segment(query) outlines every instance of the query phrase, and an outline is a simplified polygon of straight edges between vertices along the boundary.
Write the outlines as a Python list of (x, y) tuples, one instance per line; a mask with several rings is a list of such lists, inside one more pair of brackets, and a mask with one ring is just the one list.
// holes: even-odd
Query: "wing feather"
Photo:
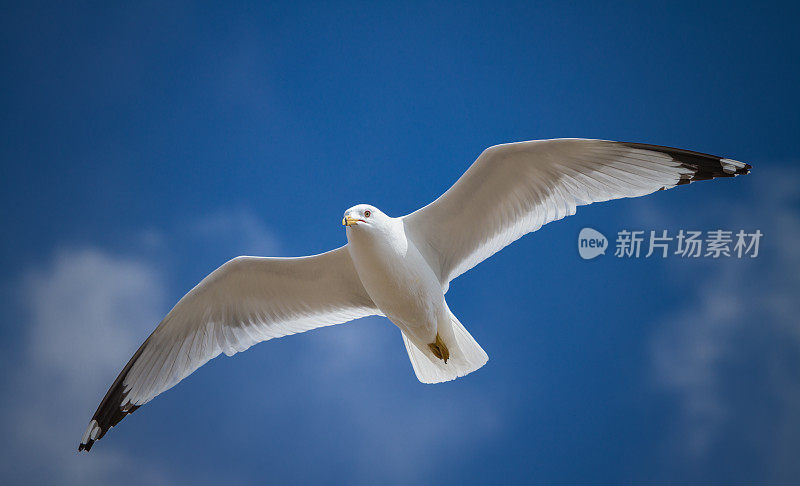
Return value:
[(87, 450), (112, 427), (139, 407), (173, 386), (208, 361), (221, 353), (232, 355), (262, 341), (380, 313), (365, 291), (355, 270), (346, 246), (323, 254), (298, 258), (276, 258), (238, 257), (226, 263), (209, 275), (179, 301), (137, 351), (116, 379), (101, 402), (82, 439), (79, 450)]
[(438, 274), (443, 286), (447, 289), (450, 281), (525, 234), (536, 230), (545, 224), (575, 213), (577, 206), (619, 198), (640, 196), (694, 181), (747, 174), (752, 166), (737, 161), (681, 149), (644, 144), (581, 139), (557, 139), (522, 142), (499, 145), (488, 148), (451, 188), (435, 201), (403, 218), (407, 230)]

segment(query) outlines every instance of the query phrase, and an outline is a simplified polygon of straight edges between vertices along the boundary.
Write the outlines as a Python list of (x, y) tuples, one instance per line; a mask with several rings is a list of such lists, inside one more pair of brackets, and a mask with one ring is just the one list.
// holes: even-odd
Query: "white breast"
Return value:
[(389, 319), (404, 331), (416, 337), (422, 342), (433, 342), (436, 334), (437, 322), (447, 316), (442, 288), (436, 276), (414, 244), (405, 234), (401, 220), (394, 218), (386, 228), (348, 228), (347, 232), (349, 249), (357, 272), (367, 292), (378, 307)]

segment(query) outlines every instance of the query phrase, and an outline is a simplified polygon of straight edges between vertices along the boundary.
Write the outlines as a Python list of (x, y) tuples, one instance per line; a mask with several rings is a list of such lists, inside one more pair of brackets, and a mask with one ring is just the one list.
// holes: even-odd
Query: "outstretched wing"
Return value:
[(685, 150), (644, 144), (581, 139), (554, 139), (504, 144), (487, 148), (454, 185), (435, 201), (404, 218), (406, 228), (434, 269), (445, 287), (455, 278), (527, 233), (537, 230), (544, 224), (574, 214), (577, 206), (619, 198), (640, 196), (696, 181), (747, 174), (752, 166), (737, 161)]
[(296, 258), (236, 257), (215, 270), (179, 301), (137, 351), (111, 386), (96, 411), (81, 441), (79, 450), (87, 450), (112, 427), (139, 407), (176, 384), (206, 362), (223, 352), (228, 355), (243, 351), (257, 342), (381, 313), (364, 290), (346, 246), (320, 255)]

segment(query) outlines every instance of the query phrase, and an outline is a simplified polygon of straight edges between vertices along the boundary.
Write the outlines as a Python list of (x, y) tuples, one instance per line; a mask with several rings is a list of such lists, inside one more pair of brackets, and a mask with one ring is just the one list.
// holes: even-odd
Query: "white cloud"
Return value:
[(240, 254), (253, 255), (268, 255), (277, 254), (279, 247), (278, 241), (270, 230), (265, 227), (260, 219), (247, 209), (240, 208), (238, 209), (219, 211), (202, 217), (190, 224), (190, 230), (205, 242), (215, 242), (230, 245), (234, 245)]
[(46, 268), (31, 270), (24, 278), (24, 297), (31, 312), (32, 323), (28, 354), (32, 365), (42, 372), (57, 370), (64, 379), (75, 380), (69, 387), (79, 393), (93, 390), (99, 381), (106, 381), (109, 376), (95, 376), (91, 371), (119, 367), (119, 356), (131, 352), (158, 320), (164, 291), (160, 278), (150, 264), (127, 257), (116, 257), (95, 249), (61, 251)]
[[(744, 192), (733, 205), (707, 206), (695, 222), (683, 215), (680, 226), (702, 223), (709, 215), (720, 228), (761, 230), (763, 234), (760, 256), (755, 259), (734, 259), (700, 263), (706, 266), (705, 277), (684, 289), (685, 305), (660, 323), (652, 342), (652, 362), (658, 385), (676, 397), (679, 408), (679, 425), (672, 440), (676, 450), (688, 452), (687, 458), (699, 459), (709, 455), (725, 436), (729, 443), (748, 442), (764, 448), (774, 460), (763, 473), (768, 478), (779, 477), (787, 471), (800, 472), (785, 447), (800, 442), (800, 435), (785, 433), (800, 421), (800, 411), (796, 406), (800, 392), (800, 383), (794, 367), (800, 359), (800, 301), (800, 217), (796, 210), (800, 191), (800, 172), (783, 169), (779, 171), (759, 170), (749, 177), (748, 184), (740, 186)], [(773, 430), (783, 430), (784, 440), (776, 441)], [(685, 273), (676, 278), (685, 286)]]
[(140, 242), (139, 248), (144, 254), (117, 255), (94, 247), (62, 249), (48, 260), (31, 264), (15, 284), (26, 321), (17, 355), (2, 377), (10, 389), (2, 425), (10, 449), (0, 460), (3, 477), (28, 482), (72, 482), (76, 484), (120, 484), (120, 478), (136, 478), (135, 483), (159, 484), (168, 482), (167, 467), (142, 463), (141, 458), (115, 455), (103, 447), (95, 448), (90, 455), (77, 453), (77, 444), (98, 402), (118, 372), (171, 306), (163, 276), (158, 270), (168, 249), (186, 246), (181, 238), (190, 238), (192, 243), (230, 245), (259, 255), (276, 252), (277, 240), (248, 210), (217, 212), (198, 220), (177, 232), (165, 234), (151, 228), (135, 233), (131, 239)]
[(13, 445), (13, 450), (3, 456), (3, 468), (12, 477), (24, 480), (81, 484), (109, 484), (135, 470), (143, 471), (154, 484), (167, 482), (156, 467), (140, 468), (135, 458), (119, 457), (102, 450), (93, 457), (77, 454), (77, 443), (97, 401), (124, 362), (122, 357), (131, 355), (163, 311), (163, 287), (161, 278), (152, 264), (129, 257), (117, 257), (96, 249), (62, 250), (51, 260), (35, 266), (21, 277), (20, 296), (29, 313), (28, 332), (12, 378), (9, 409), (4, 417), (6, 442)]

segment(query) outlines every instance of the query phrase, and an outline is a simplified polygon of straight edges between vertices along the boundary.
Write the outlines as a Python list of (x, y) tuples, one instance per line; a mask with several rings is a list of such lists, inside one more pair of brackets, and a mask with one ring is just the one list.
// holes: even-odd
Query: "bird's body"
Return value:
[[(367, 293), (382, 313), (401, 330), (405, 339), (416, 347), (415, 352), (431, 356), (450, 365), (448, 370), (458, 374), (465, 374), (485, 363), (485, 353), (472, 338), (462, 343), (455, 335), (453, 325), (460, 326), (445, 302), (445, 289), (430, 264), (419, 250), (415, 241), (406, 231), (403, 219), (388, 217), (376, 208), (366, 205), (358, 205), (345, 212), (345, 219), (354, 222), (347, 227), (348, 248), (357, 273)], [(469, 352), (477, 353), (478, 358), (472, 363), (464, 359)], [(442, 363), (432, 360), (433, 367), (441, 367)]]
[(626, 197), (636, 197), (696, 181), (747, 174), (751, 166), (737, 161), (680, 149), (643, 144), (580, 139), (559, 139), (512, 143), (487, 148), (457, 182), (434, 202), (404, 217), (391, 218), (370, 204), (354, 206), (344, 213), (348, 245), (322, 254), (295, 258), (237, 257), (221, 266), (190, 291), (171, 310), (124, 367), (103, 398), (81, 440), (79, 450), (87, 450), (120, 420), (174, 385), (220, 353), (231, 355), (262, 341), (372, 315), (384, 315), (399, 328), (415, 374), (422, 383), (438, 383), (464, 376), (483, 366), (489, 357), (448, 307), (445, 297), (451, 281), (515, 240), (545, 224), (575, 213), (577, 206)]
[[(441, 283), (414, 243), (405, 232), (401, 218), (390, 218), (373, 210), (369, 223), (362, 222), (347, 227), (348, 249), (359, 277), (367, 293), (381, 312), (410, 337), (419, 342), (432, 343), (437, 333), (438, 323), (448, 319)], [(359, 206), (349, 211), (362, 212), (366, 206)], [(372, 223), (379, 218), (383, 224), (379, 227)]]

